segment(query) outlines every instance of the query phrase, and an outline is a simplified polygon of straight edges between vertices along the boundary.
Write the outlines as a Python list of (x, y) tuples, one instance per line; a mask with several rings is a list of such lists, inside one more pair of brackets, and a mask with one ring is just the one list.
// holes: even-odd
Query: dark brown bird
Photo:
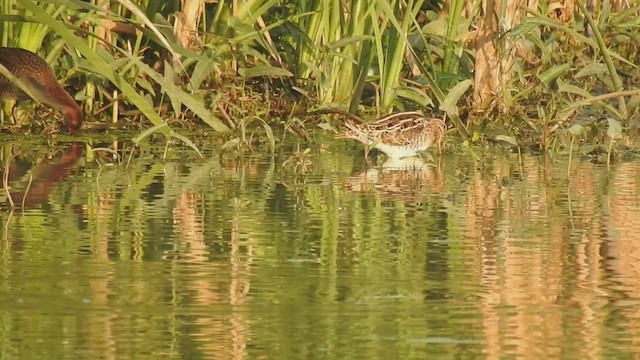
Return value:
[[(69, 93), (62, 88), (58, 82), (53, 71), (47, 63), (37, 55), (25, 49), (16, 48), (0, 47), (0, 63), (22, 83), (29, 90), (36, 100), (62, 112), (66, 122), (69, 133), (76, 133), (83, 124), (83, 114), (80, 107)], [(30, 97), (7, 78), (0, 74), (0, 100), (20, 100), (27, 99)]]

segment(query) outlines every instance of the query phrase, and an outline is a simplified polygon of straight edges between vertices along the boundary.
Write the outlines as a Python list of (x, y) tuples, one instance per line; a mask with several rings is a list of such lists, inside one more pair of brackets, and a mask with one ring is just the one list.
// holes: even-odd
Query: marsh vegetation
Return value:
[[(186, 129), (223, 135), (225, 149), (251, 150), (258, 141), (273, 150), (288, 137), (307, 139), (319, 132), (333, 131), (342, 125), (340, 115), (318, 115), (318, 109), (340, 109), (367, 118), (392, 112), (416, 110), (444, 118), (464, 145), (487, 140), (519, 148), (590, 153), (610, 153), (621, 145), (633, 145), (628, 136), (637, 129), (637, 63), (640, 22), (638, 1), (566, 1), (506, 0), (493, 2), (453, 0), (355, 1), (349, 2), (326, 0), (284, 2), (268, 0), (211, 3), (199, 1), (55, 1), (3, 0), (0, 9), (0, 45), (32, 50), (46, 59), (66, 88), (82, 106), (87, 118), (86, 131), (124, 128), (136, 130), (135, 142), (156, 133), (196, 146)], [(33, 123), (34, 117), (25, 112), (24, 119)]]
[[(626, 2), (540, 1), (303, 0), (296, 2), (256, 1), (154, 1), (0, 0), (0, 46), (25, 48), (42, 56), (87, 119), (78, 135), (42, 132), (63, 116), (33, 102), (21, 103), (0, 130), (0, 171), (1, 287), (0, 354), (19, 359), (70, 357), (91, 358), (399, 358), (403, 359), (481, 357), (590, 358), (633, 358), (639, 351), (638, 300), (640, 169), (637, 161), (614, 162), (639, 153), (633, 141), (638, 127), (638, 0)], [(348, 113), (366, 119), (401, 118), (412, 110), (445, 120), (447, 127), (443, 154), (405, 159), (380, 159), (350, 150), (348, 141), (334, 140)], [(596, 161), (574, 161), (580, 154)]]

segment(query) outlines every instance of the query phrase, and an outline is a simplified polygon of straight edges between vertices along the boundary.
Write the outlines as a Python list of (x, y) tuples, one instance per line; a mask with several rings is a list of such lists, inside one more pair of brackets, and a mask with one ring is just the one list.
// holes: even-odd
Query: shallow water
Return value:
[[(526, 157), (521, 167), (515, 155), (491, 155), (477, 163), (464, 149), (420, 162), (366, 166), (362, 152), (336, 144), (313, 147), (307, 155), (295, 156), (295, 149), (276, 155), (221, 156), (210, 153), (204, 161), (169, 152), (166, 162), (145, 151), (129, 158), (125, 150), (122, 164), (115, 164), (110, 153), (97, 153), (97, 160), (81, 146), (69, 146), (65, 151), (23, 152), (7, 164), (15, 149), (4, 149), (5, 188), (0, 191), (2, 236), (0, 246), (0, 352), (5, 359), (70, 358), (191, 359), (316, 358), (337, 359), (564, 358), (571, 359), (634, 358), (640, 350), (640, 219), (640, 162), (628, 162), (607, 166), (572, 160)], [(8, 193), (17, 207), (11, 212)]]

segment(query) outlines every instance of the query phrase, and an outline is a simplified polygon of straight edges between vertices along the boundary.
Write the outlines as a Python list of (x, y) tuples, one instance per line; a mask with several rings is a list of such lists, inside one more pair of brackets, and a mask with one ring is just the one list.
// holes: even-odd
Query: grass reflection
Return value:
[(614, 332), (636, 340), (637, 265), (638, 201), (637, 163), (615, 164), (611, 171), (597, 164), (573, 162), (571, 178), (566, 177), (566, 162), (525, 156), (522, 165), (514, 154), (498, 157), (481, 165), (461, 156), (445, 155), (430, 161), (374, 164), (329, 145), (306, 151), (304, 172), (285, 165), (289, 152), (280, 155), (210, 156), (203, 160), (189, 160), (170, 152), (162, 162), (140, 151), (126, 164), (105, 156), (99, 165), (83, 152), (56, 183), (36, 175), (59, 171), (66, 152), (22, 152), (4, 149), (11, 171), (9, 192), (24, 193), (30, 177), (33, 190), (48, 182), (48, 194), (27, 206), (0, 213), (3, 228), (0, 260), (2, 319), (0, 353), (35, 359), (45, 351), (21, 346), (39, 338), (50, 357), (64, 357), (70, 350), (85, 357), (106, 356), (214, 358), (296, 358), (305, 357), (392, 358), (455, 357), (465, 354), (490, 357), (527, 355), (557, 358), (568, 352), (582, 358), (636, 353), (633, 343), (602, 334)]

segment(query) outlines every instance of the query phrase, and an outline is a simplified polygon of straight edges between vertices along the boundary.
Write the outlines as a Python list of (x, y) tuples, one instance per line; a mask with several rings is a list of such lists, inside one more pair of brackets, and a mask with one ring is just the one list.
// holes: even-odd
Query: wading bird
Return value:
[[(0, 63), (16, 78), (26, 87), (36, 100), (62, 112), (65, 119), (67, 128), (70, 133), (76, 133), (83, 124), (83, 114), (81, 108), (69, 94), (59, 84), (51, 67), (39, 56), (25, 49), (16, 48), (0, 47)], [(8, 78), (0, 74), (0, 100), (22, 100), (30, 97)]]
[(345, 121), (346, 130), (337, 136), (338, 138), (349, 139), (354, 139), (363, 143), (368, 146), (376, 148), (386, 154), (391, 158), (403, 158), (415, 156), (419, 152), (427, 149), (434, 144), (440, 152), (446, 129), (446, 125), (442, 119), (430, 118), (419, 112), (403, 112), (384, 116), (370, 123), (359, 122), (352, 118)]

